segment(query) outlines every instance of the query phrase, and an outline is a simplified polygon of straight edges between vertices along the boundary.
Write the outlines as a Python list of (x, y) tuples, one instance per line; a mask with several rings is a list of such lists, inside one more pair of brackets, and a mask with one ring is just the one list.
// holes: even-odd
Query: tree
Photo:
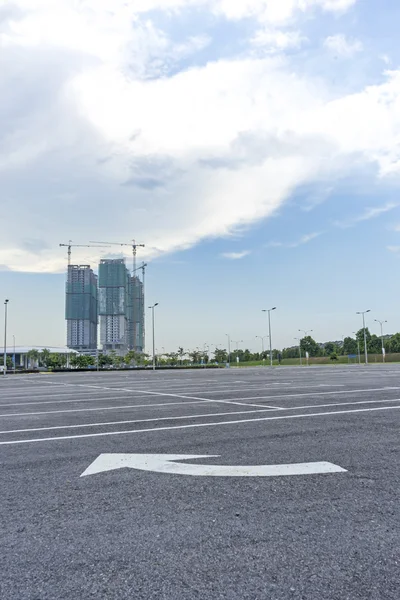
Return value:
[(184, 354), (185, 356), (185, 351), (183, 347), (179, 347), (177, 353), (180, 359), (180, 364), (182, 365)]
[(172, 352), (168, 355), (168, 360), (170, 364), (170, 365), (174, 366), (178, 364), (178, 353)]
[(382, 345), (381, 338), (374, 334), (372, 334), (370, 339), (368, 343), (368, 351), (372, 353), (377, 353), (375, 354), (381, 353), (382, 349)]
[(27, 356), (29, 365), (31, 368), (35, 368), (37, 366), (39, 358), (40, 355), (38, 350), (36, 349), (32, 349), (28, 351)]
[(334, 362), (338, 360), (338, 356), (337, 356), (336, 352), (333, 352), (332, 354), (331, 352), (330, 359), (333, 363)]
[(220, 363), (226, 363), (228, 360), (228, 354), (226, 350), (224, 349), (220, 349), (216, 348), (214, 354), (214, 358), (215, 362)]
[(327, 342), (324, 345), (325, 354), (330, 355), (335, 352), (336, 352), (337, 348), (334, 342)]
[(390, 342), (390, 351), (394, 353), (400, 353), (400, 333), (397, 333), (391, 337)]
[[(299, 358), (299, 346), (294, 346), (296, 347), (284, 348), (282, 352), (282, 357), (285, 359), (290, 359)], [(264, 355), (266, 355), (266, 352), (264, 352)], [(263, 357), (266, 358), (266, 357), (267, 356)]]
[(47, 359), (47, 367), (50, 368), (61, 368), (65, 366), (67, 358), (65, 354), (59, 353), (50, 353), (48, 358)]
[(309, 356), (313, 357), (318, 355), (320, 351), (320, 347), (319, 346), (314, 339), (310, 336), (307, 336), (301, 339), (301, 348), (304, 355), (307, 351), (309, 354)]
[[(364, 351), (364, 329), (362, 328), (357, 332), (356, 336), (356, 340), (359, 342), (360, 346), (361, 353), (365, 352)], [(365, 327), (365, 332), (367, 343), (367, 349), (371, 339), (371, 335), (369, 329)]]
[(200, 363), (201, 357), (200, 351), (196, 350), (191, 352), (190, 351), (189, 355), (193, 363), (196, 364)]
[(126, 365), (137, 364), (139, 364), (140, 358), (141, 353), (137, 352), (133, 350), (130, 350), (125, 356), (123, 359)]
[(357, 354), (358, 350), (357, 342), (354, 338), (350, 337), (346, 337), (343, 342), (343, 352), (346, 356), (347, 355)]
[(51, 354), (49, 350), (45, 348), (45, 349), (42, 350), (40, 354), (40, 361), (42, 365), (46, 367), (48, 366), (48, 362)]
[(249, 349), (245, 349), (243, 353), (243, 357), (242, 358), (243, 362), (250, 362), (253, 358), (253, 357)]

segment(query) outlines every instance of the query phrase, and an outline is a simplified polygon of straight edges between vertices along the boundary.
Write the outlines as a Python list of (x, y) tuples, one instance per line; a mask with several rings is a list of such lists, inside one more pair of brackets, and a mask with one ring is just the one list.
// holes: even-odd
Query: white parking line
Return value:
[(54, 430), (69, 429), (78, 429), (88, 427), (98, 427), (125, 424), (153, 422), (197, 419), (213, 417), (246, 414), (270, 413), (279, 410), (289, 411), (290, 410), (303, 410), (311, 408), (320, 408), (355, 405), (388, 403), (395, 402), (400, 402), (400, 398), (397, 399), (360, 401), (344, 403), (338, 403), (315, 405), (309, 405), (298, 407), (290, 407), (282, 409), (265, 409), (242, 411), (237, 411), (214, 413), (209, 413), (190, 415), (183, 415), (163, 417), (158, 417), (143, 419), (127, 420), (107, 422), (86, 423), (32, 428), (17, 429), (0, 431), (0, 435), (9, 434)]
[(325, 416), (348, 414), (372, 412), (400, 409), (400, 405), (398, 406), (382, 407), (350, 410), (303, 414), (299, 415), (289, 415), (229, 421), (206, 423), (200, 423), (152, 428), (108, 432), (104, 432), (47, 438), (26, 439), (7, 441), (1, 441), (0, 445), (12, 445), (59, 441), (75, 439), (81, 439), (97, 437), (124, 435), (139, 433), (162, 432), (174, 430), (231, 425), (254, 423), (268, 421), (318, 417)]
[(202, 404), (209, 404), (209, 402), (205, 400), (200, 401), (186, 402), (172, 402), (152, 404), (133, 405), (129, 405), (105, 407), (86, 408), (78, 409), (70, 409), (46, 411), (14, 413), (9, 413), (0, 414), (0, 418), (33, 416), (38, 415), (56, 414), (67, 413), (84, 412), (112, 410), (134, 409), (138, 408), (174, 406), (179, 405)]
[[(125, 393), (124, 395), (104, 396), (106, 397), (99, 396), (93, 397), (93, 395), (88, 398), (80, 398), (72, 400), (62, 400), (48, 401), (50, 400), (43, 401), (25, 402), (2, 404), (0, 402), (0, 409), (6, 407), (35, 405), (60, 404), (72, 404), (84, 402), (96, 402), (106, 400), (114, 400), (127, 399), (136, 400), (142, 398), (148, 398), (148, 394), (134, 395), (128, 395)], [(116, 392), (119, 393), (124, 394), (121, 392)]]

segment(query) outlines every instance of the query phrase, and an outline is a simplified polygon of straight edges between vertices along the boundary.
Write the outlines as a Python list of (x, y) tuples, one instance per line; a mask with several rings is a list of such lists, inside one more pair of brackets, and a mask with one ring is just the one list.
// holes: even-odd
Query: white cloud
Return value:
[(357, 216), (348, 219), (343, 221), (337, 221), (335, 224), (340, 227), (345, 228), (350, 227), (354, 225), (359, 222), (368, 221), (377, 218), (382, 215), (398, 207), (399, 203), (392, 202), (388, 202), (381, 206), (371, 207), (367, 207), (363, 213)]
[(266, 247), (273, 247), (292, 248), (296, 248), (300, 246), (308, 243), (315, 239), (323, 234), (323, 232), (311, 232), (313, 233), (303, 235), (297, 240), (293, 242), (280, 242), (272, 241), (267, 244), (266, 243)]
[(324, 46), (331, 52), (340, 57), (349, 58), (362, 51), (363, 49), (363, 45), (361, 41), (356, 39), (348, 39), (344, 34), (340, 34), (327, 37), (324, 42)]
[[(381, 176), (400, 173), (400, 71), (387, 72), (385, 82), (339, 98), (327, 80), (295, 73), (291, 64), (278, 57), (263, 58), (248, 56), (216, 60), (181, 71), (170, 66), (209, 42), (207, 34), (177, 42), (155, 26), (144, 12), (151, 6), (149, 2), (90, 0), (77, 4), (71, 0), (45, 1), (15, 0), (21, 12), (9, 18), (0, 29), (2, 64), (0, 75), (0, 175), (2, 180), (3, 232), (0, 262), (15, 270), (52, 271), (64, 268), (66, 259), (57, 244), (71, 238), (81, 243), (91, 239), (129, 240), (134, 236), (155, 249), (152, 254), (185, 248), (209, 236), (223, 236), (274, 213), (299, 185), (322, 181), (333, 181), (362, 163), (379, 168)], [(294, 18), (298, 13), (319, 8), (332, 11), (344, 10), (353, 4), (304, 0), (225, 3), (221, 0), (214, 5), (230, 19), (253, 14), (263, 28), (268, 20), (277, 24)], [(152, 5), (174, 11), (187, 4), (183, 2), (154, 0)], [(47, 243), (34, 251), (25, 247), (22, 240), (34, 237)], [(74, 253), (97, 261), (98, 250), (84, 249), (84, 254)], [(195, 3), (209, 9), (209, 2)], [(17, 205), (18, 211), (3, 208)]]
[(220, 255), (224, 258), (231, 260), (239, 260), (249, 255), (251, 252), (247, 250), (243, 250), (245, 251), (237, 252), (231, 252), (223, 253)]
[(400, 251), (400, 246), (387, 246), (387, 250), (393, 253), (399, 253)]
[(286, 31), (266, 29), (259, 29), (256, 33), (251, 42), (255, 47), (262, 48), (272, 52), (290, 49), (299, 48), (303, 42), (307, 41), (307, 38), (298, 31)]

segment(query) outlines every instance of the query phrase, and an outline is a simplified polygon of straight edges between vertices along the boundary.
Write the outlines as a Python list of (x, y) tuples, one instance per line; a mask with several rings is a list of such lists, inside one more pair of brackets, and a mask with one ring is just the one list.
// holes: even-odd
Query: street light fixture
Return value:
[(368, 361), (367, 344), (366, 334), (365, 321), (365, 314), (371, 312), (371, 309), (369, 309), (365, 311), (358, 311), (356, 314), (362, 315), (363, 323), (364, 340), (365, 358), (365, 365), (368, 365)]
[(379, 323), (381, 328), (381, 333), (382, 351), (382, 362), (385, 362), (385, 352), (383, 334), (383, 324), (388, 322), (387, 321), (387, 320), (382, 321), (377, 319), (374, 319), (374, 321)]
[(271, 327), (271, 317), (270, 315), (272, 311), (276, 310), (277, 307), (274, 307), (270, 309), (262, 309), (262, 312), (267, 312), (268, 314), (269, 330), (269, 334), (270, 354), (270, 360), (271, 368), (273, 365), (272, 346)]
[(156, 360), (155, 339), (155, 308), (160, 303), (156, 303), (148, 308), (152, 310), (152, 335), (153, 355), (153, 371), (155, 371), (156, 367)]
[(255, 336), (255, 337), (261, 340), (262, 344), (262, 358), (263, 362), (265, 360), (264, 357), (265, 350), (264, 343), (264, 339), (268, 338), (269, 337), (268, 335), (262, 336), (257, 336), (259, 335)]
[(313, 330), (304, 330), (300, 329), (297, 331), (304, 333), (304, 337), (306, 337), (310, 334), (309, 333), (313, 332)]
[(6, 375), (7, 371), (7, 316), (9, 299), (5, 299), (4, 303), (5, 309), (4, 333), (4, 357), (3, 355), (4, 361), (4, 368), (3, 372), (4, 376)]

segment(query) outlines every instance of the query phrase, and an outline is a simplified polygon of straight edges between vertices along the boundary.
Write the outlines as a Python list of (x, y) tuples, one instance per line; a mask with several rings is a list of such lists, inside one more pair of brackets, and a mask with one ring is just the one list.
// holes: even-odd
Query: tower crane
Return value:
[(59, 246), (62, 247), (67, 247), (68, 249), (68, 266), (72, 265), (71, 264), (71, 251), (72, 247), (95, 247), (100, 248), (109, 247), (103, 245), (99, 246), (90, 244), (73, 244), (71, 239), (68, 243), (60, 243)]
[(129, 246), (132, 248), (133, 258), (133, 265), (132, 274), (137, 270), (136, 267), (136, 262), (137, 248), (141, 247), (145, 247), (145, 245), (143, 244), (137, 244), (135, 240), (133, 240), (129, 243), (105, 242), (93, 241), (89, 242), (92, 244), (104, 244), (108, 246), (112, 245), (123, 246)]

